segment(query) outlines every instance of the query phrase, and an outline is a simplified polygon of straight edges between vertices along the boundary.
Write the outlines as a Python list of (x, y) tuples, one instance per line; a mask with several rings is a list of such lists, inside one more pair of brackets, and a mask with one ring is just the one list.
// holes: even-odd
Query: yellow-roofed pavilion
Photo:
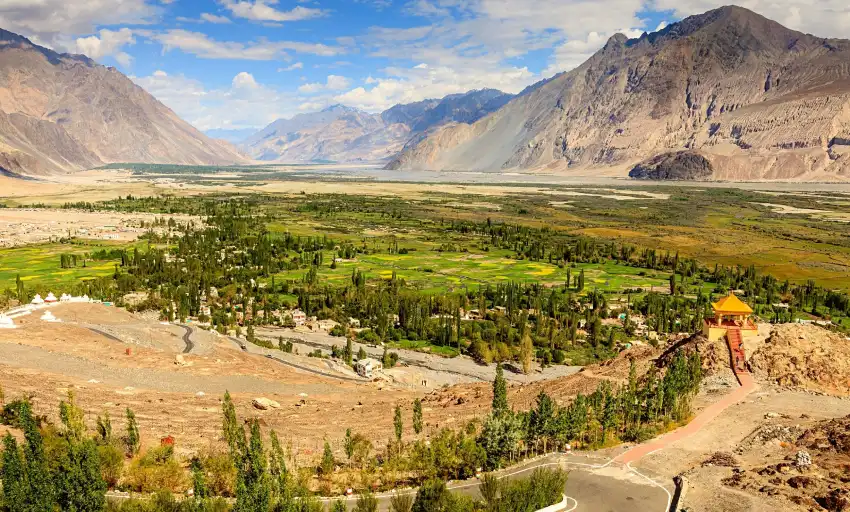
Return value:
[(736, 328), (740, 330), (742, 337), (756, 336), (758, 333), (757, 325), (752, 321), (751, 316), (753, 312), (752, 308), (742, 301), (730, 291), (729, 295), (712, 304), (714, 312), (714, 317), (705, 320), (703, 333), (709, 340), (714, 341), (723, 339), (730, 328)]

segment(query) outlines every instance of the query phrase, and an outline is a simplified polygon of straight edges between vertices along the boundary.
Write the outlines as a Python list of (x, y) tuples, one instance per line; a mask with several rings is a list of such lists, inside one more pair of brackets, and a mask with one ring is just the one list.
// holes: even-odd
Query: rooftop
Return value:
[(733, 292), (730, 292), (729, 295), (721, 299), (712, 305), (713, 308), (716, 313), (735, 314), (752, 314), (753, 310), (750, 307), (735, 296)]

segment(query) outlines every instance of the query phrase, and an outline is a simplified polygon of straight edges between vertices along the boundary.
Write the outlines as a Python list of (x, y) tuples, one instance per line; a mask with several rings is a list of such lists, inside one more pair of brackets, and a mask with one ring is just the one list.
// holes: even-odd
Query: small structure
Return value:
[(55, 317), (50, 310), (45, 310), (44, 314), (39, 318), (43, 321), (50, 322), (59, 322), (60, 320)]
[(372, 358), (366, 358), (358, 360), (354, 364), (354, 370), (360, 375), (367, 378), (371, 378), (376, 370), (377, 371), (382, 370), (383, 367), (382, 362)]
[(321, 320), (318, 320), (317, 324), (319, 330), (327, 332), (331, 331), (335, 327), (340, 324), (335, 321), (331, 319), (325, 319)]
[(40, 305), (45, 303), (44, 299), (39, 295), (41, 294), (36, 294), (34, 298), (32, 299), (31, 304), (36, 305)]
[(58, 300), (52, 292), (49, 292), (47, 296), (47, 297), (44, 298), (44, 302), (47, 303), (54, 303), (58, 302)]
[(305, 313), (299, 309), (295, 309), (290, 312), (290, 316), (295, 324), (297, 326), (301, 326), (305, 324), (307, 320), (307, 317)]
[(754, 336), (758, 334), (758, 327), (750, 318), (754, 311), (750, 307), (735, 296), (731, 291), (729, 295), (712, 304), (714, 312), (714, 318), (705, 319), (703, 333), (710, 341), (717, 341), (722, 340), (730, 329), (739, 329), (743, 338)]
[(13, 319), (9, 317), (4, 314), (0, 313), (0, 329), (14, 329), (18, 327), (15, 324)]

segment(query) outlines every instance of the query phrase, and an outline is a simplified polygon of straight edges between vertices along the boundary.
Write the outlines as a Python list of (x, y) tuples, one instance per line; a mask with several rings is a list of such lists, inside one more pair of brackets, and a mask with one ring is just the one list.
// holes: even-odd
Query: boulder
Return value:
[(264, 397), (259, 397), (252, 400), (252, 405), (257, 409), (261, 410), (276, 409), (280, 407), (280, 404), (277, 402)]

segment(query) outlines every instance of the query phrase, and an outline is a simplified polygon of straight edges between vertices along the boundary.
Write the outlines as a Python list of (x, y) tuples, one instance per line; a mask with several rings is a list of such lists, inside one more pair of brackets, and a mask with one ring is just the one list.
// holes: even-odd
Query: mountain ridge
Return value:
[(513, 96), (494, 89), (478, 89), (437, 99), (427, 99), (407, 104), (398, 104), (378, 114), (372, 114), (356, 108), (339, 104), (330, 106), (318, 112), (297, 114), (291, 118), (276, 120), (239, 144), (246, 153), (260, 160), (286, 162), (315, 161), (360, 162), (385, 161), (395, 156), (409, 142), (423, 136), (431, 130), (448, 122), (473, 122), (502, 105)]
[(208, 138), (114, 68), (100, 65), (84, 55), (59, 53), (35, 44), (23, 36), (0, 28), (0, 165), (8, 174), (37, 175), (76, 171), (108, 163), (127, 161), (162, 163), (209, 164), (244, 162), (244, 157), (233, 149)]
[(391, 169), (475, 170), (497, 172), (509, 169), (546, 169), (555, 172), (609, 168), (628, 169), (669, 152), (690, 151), (706, 159), (711, 169), (711, 179), (765, 179), (850, 180), (850, 147), (841, 142), (850, 138), (850, 41), (821, 38), (795, 31), (741, 7), (729, 6), (690, 17), (633, 40), (619, 34), (611, 37), (601, 49), (575, 69), (534, 84), (499, 109), (469, 125), (446, 125), (406, 149), (386, 166)]

